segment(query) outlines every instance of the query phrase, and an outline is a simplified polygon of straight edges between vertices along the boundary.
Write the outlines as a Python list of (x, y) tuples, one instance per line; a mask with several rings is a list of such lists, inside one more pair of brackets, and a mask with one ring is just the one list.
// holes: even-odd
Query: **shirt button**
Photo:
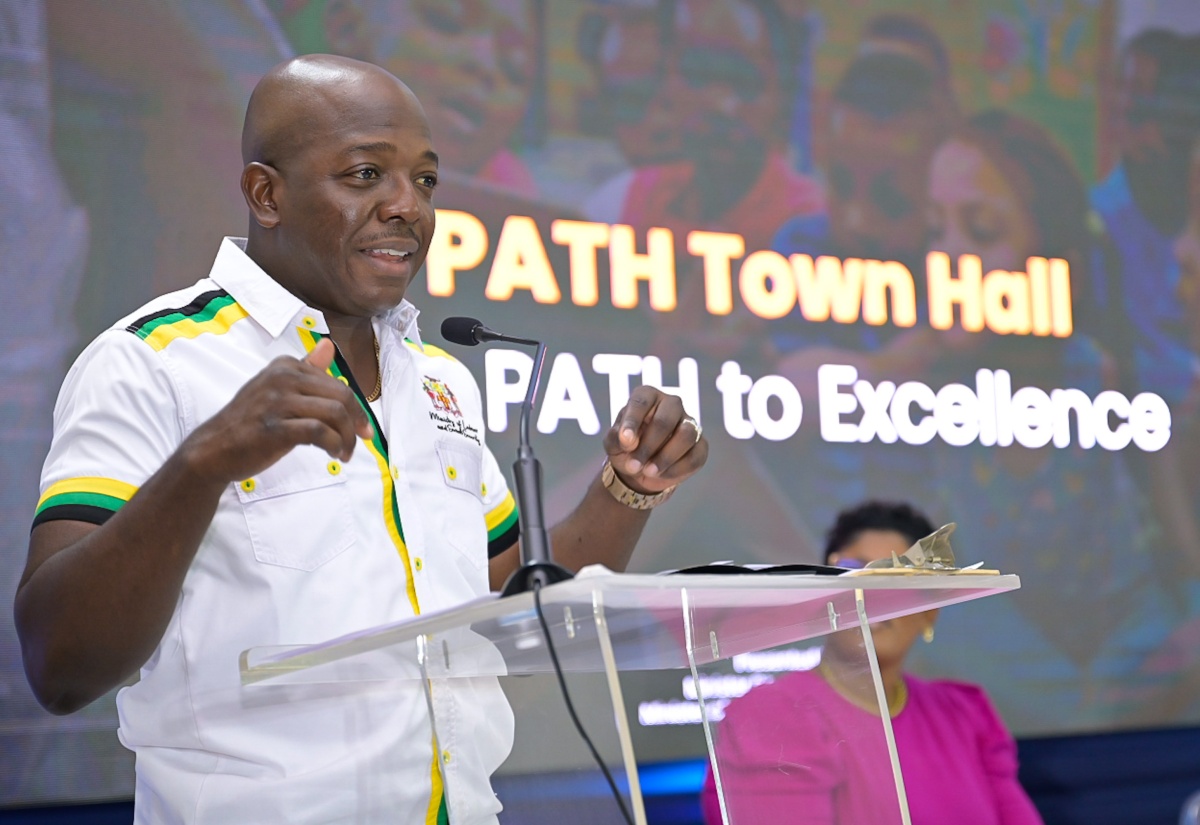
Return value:
[(421, 557), (416, 557), (413, 562), (415, 570), (419, 572), (423, 569), (423, 561)]
[(397, 467), (393, 466), (391, 469), (391, 475), (394, 480), (398, 480), (399, 476), (399, 471)]
[(442, 753), (442, 758), (444, 763), (449, 763), (451, 760), (451, 753), (448, 749), (444, 749)]
[(452, 481), (457, 479), (458, 474), (456, 468), (452, 466), (447, 466), (446, 471), (447, 477)]
[(241, 489), (248, 493), (253, 492), (256, 487), (256, 482), (254, 478), (249, 478), (242, 481), (240, 484)]
[(340, 474), (342, 468), (340, 462), (334, 460), (329, 462), (327, 466), (328, 472), (332, 475), (336, 475)]
[(482, 483), (481, 488), (481, 495), (486, 497), (487, 493), (487, 485)]
[(306, 315), (300, 320), (303, 326), (308, 329), (314, 329), (316, 326), (316, 321), (314, 317)]

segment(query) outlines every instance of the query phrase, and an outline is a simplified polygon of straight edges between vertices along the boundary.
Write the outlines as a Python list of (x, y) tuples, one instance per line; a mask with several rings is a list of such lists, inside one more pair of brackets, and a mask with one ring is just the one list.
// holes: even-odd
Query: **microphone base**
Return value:
[(547, 561), (535, 561), (524, 564), (511, 574), (507, 580), (501, 592), (502, 598), (526, 592), (531, 592), (538, 583), (543, 587), (574, 578), (574, 574), (565, 568), (553, 562)]

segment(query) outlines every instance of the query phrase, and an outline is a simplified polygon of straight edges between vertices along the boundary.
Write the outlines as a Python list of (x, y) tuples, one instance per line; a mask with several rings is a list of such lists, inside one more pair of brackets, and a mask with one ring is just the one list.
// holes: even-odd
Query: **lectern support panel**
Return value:
[[(591, 568), (574, 579), (542, 588), (540, 595), (549, 631), (564, 672), (603, 674), (611, 706), (618, 762), (624, 766), (623, 784), (636, 822), (645, 823), (632, 734), (621, 688), (620, 671), (688, 670), (692, 676), (706, 743), (726, 823), (742, 822), (736, 790), (754, 780), (754, 766), (740, 763), (733, 732), (718, 722), (727, 703), (703, 695), (704, 671), (727, 664), (734, 656), (807, 640), (828, 644), (826, 654), (841, 656), (832, 682), (863, 709), (862, 718), (835, 711), (836, 696), (824, 682), (813, 681), (788, 704), (789, 712), (839, 720), (842, 751), (864, 761), (857, 771), (874, 786), (887, 785), (888, 806), (894, 803), (896, 825), (908, 825), (903, 782), (888, 714), (878, 712), (887, 703), (872, 640), (871, 623), (1016, 589), (1020, 580), (1010, 575), (919, 574), (906, 576), (624, 575)], [(423, 689), (436, 737), (442, 725), (436, 699), (439, 681), (553, 672), (530, 593), (502, 598), (488, 596), (465, 605), (311, 645), (249, 649), (240, 658), (242, 681), (248, 691), (256, 684), (327, 684), (373, 682), (393, 684), (397, 690)], [(451, 810), (458, 792), (451, 777), (444, 782)], [(452, 775), (438, 754), (443, 777)]]

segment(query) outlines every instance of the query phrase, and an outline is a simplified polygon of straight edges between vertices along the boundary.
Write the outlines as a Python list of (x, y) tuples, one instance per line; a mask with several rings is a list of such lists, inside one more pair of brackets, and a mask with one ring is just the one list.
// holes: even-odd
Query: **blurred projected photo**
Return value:
[[(253, 87), (272, 66), (297, 55), (329, 52), (379, 64), (410, 86), (424, 106), (438, 159), (437, 232), (406, 297), (419, 309), (419, 337), (469, 367), (483, 391), (487, 445), (508, 473), (531, 358), (517, 347), (453, 347), (437, 335), (442, 319), (460, 314), (549, 347), (532, 429), (546, 478), (549, 523), (575, 508), (599, 473), (594, 439), (642, 383), (677, 393), (712, 450), (708, 467), (651, 517), (628, 570), (643, 574), (727, 560), (743, 563), (823, 563), (826, 528), (862, 501), (910, 501), (935, 524), (955, 522), (958, 559), (1021, 576), (1020, 590), (942, 610), (935, 644), (912, 643), (900, 658), (913, 679), (975, 684), (986, 692), (988, 730), (1004, 739), (1200, 724), (1200, 214), (1200, 3), (1074, 0), (198, 0), (54, 3), (0, 0), (0, 234), (8, 292), (17, 303), (4, 330), (0, 578), (14, 593), (24, 565), (59, 386), (84, 344), (147, 301), (204, 278), (223, 237), (247, 233), (240, 121)], [(0, 615), (0, 807), (128, 797), (135, 781), (109, 696), (64, 719), (42, 712), (25, 681), (10, 604)], [(634, 732), (648, 759), (699, 759), (698, 741), (647, 726)], [(689, 702), (673, 672), (629, 685), (628, 704)]]

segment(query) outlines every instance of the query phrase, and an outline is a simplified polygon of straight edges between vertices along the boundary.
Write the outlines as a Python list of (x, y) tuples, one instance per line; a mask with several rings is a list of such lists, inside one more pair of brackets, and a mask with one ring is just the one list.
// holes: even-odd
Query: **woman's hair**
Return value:
[[(1045, 128), (1024, 117), (993, 108), (974, 115), (963, 122), (950, 136), (976, 147), (999, 170), (1013, 190), (1033, 226), (1036, 237), (1030, 254), (1046, 258), (1059, 258), (1068, 261), (1075, 328), (1111, 344), (1120, 337), (1115, 328), (1125, 323), (1123, 313), (1115, 311), (1120, 264), (1100, 219), (1092, 213), (1085, 185), (1072, 161)], [(1006, 336), (1007, 345), (1021, 348), (1020, 336)]]
[(833, 89), (832, 98), (835, 103), (864, 113), (878, 119), (888, 119), (912, 113), (932, 111), (939, 107), (938, 89), (933, 71), (916, 58), (908, 55), (884, 52), (869, 52), (855, 58)]
[(948, 86), (951, 70), (950, 59), (942, 40), (932, 27), (919, 17), (903, 13), (883, 13), (873, 18), (863, 27), (860, 53), (866, 53), (890, 44), (905, 48), (928, 62), (929, 66), (944, 84)]
[(1092, 233), (1089, 227), (1089, 203), (1083, 182), (1071, 161), (1045, 129), (1031, 120), (997, 109), (990, 109), (969, 117), (951, 136), (976, 147), (998, 168), (1013, 189), (1035, 228), (1038, 239), (1033, 253), (1045, 258), (1062, 258), (1068, 261), (1073, 273), (1087, 274), (1090, 262), (1087, 258), (1092, 246)]
[(839, 513), (826, 536), (825, 559), (827, 563), (832, 554), (840, 551), (854, 542), (862, 532), (873, 530), (895, 532), (901, 534), (911, 544), (934, 532), (934, 525), (925, 515), (907, 503), (895, 502), (868, 501)]

